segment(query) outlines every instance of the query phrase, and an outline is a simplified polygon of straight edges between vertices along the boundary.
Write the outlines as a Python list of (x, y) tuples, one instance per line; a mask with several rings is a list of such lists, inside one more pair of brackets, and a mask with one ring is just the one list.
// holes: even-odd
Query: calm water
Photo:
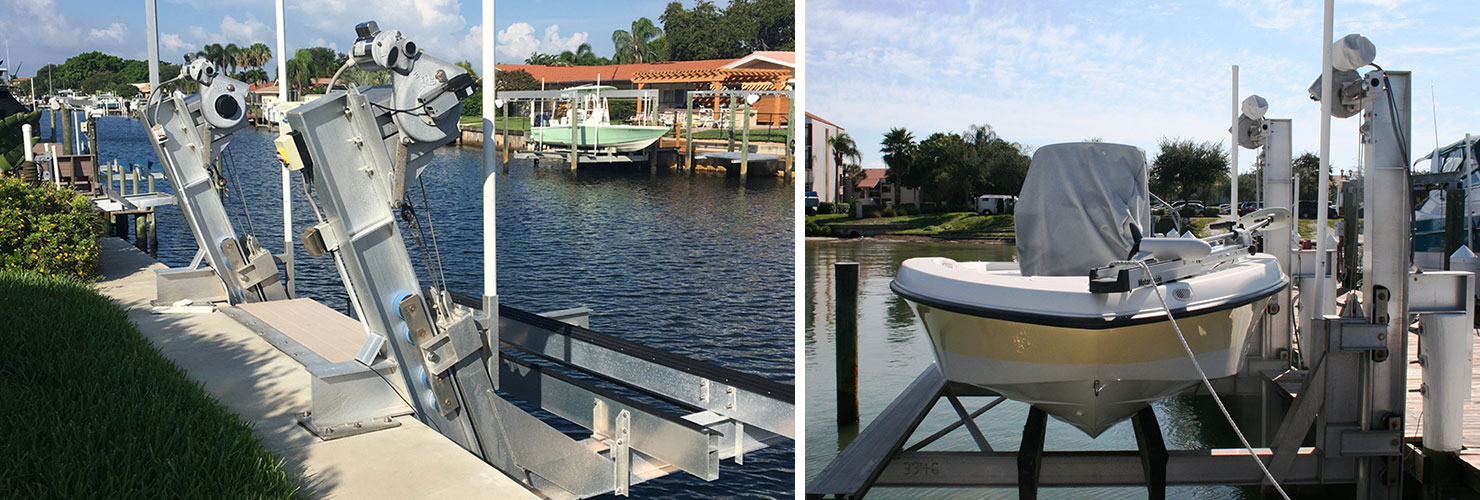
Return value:
[[(499, 291), (502, 303), (534, 312), (580, 306), (592, 307), (592, 329), (789, 383), (794, 379), (794, 185), (778, 180), (638, 173), (570, 172), (562, 167), (515, 164), (497, 183)], [(444, 148), (437, 151), (423, 179), (437, 231), (445, 273), (450, 289), (477, 295), (482, 291), (480, 149)], [(279, 167), (273, 153), (271, 131), (244, 130), (235, 134), (229, 151), (237, 172), (228, 206), (241, 233), (251, 227), (269, 250), (282, 252)], [(682, 474), (632, 487), (634, 497), (792, 497), (795, 450), (780, 446), (747, 456), (743, 467), (724, 462), (720, 479), (710, 484)], [(127, 118), (102, 118), (98, 128), (103, 162), (155, 159), (142, 124)], [(310, 257), (297, 250), (297, 292), (347, 313), (347, 297), (330, 259)], [(176, 207), (165, 206), (158, 211), (159, 259), (172, 267), (189, 264), (196, 247)], [(295, 233), (314, 221), (297, 174), (293, 175)], [(425, 284), (426, 273), (412, 245), (413, 261)], [(420, 206), (420, 186), (407, 187)], [(251, 200), (249, 215), (236, 198)]]
[[(805, 244), (805, 278), (806, 447), (806, 475), (809, 481), (820, 473), (858, 429), (843, 429), (842, 437), (836, 419), (834, 262), (859, 262), (858, 347), (860, 418), (865, 427), (934, 360), (927, 334), (905, 302), (890, 291), (889, 285), (903, 259), (937, 255), (963, 261), (1011, 261), (1016, 257), (1014, 246), (959, 243), (925, 243), (862, 239), (845, 240), (809, 239)], [(1184, 396), (1165, 400), (1155, 406), (1168, 448), (1238, 447), (1238, 443), (1209, 397)], [(1049, 418), (1045, 450), (1136, 450), (1134, 432), (1128, 420), (1092, 439), (1069, 425)], [(994, 449), (1017, 449), (1029, 406), (1009, 400), (976, 419)], [(1017, 489), (878, 489), (871, 491), (870, 498), (1017, 498)], [(1145, 498), (1145, 487), (1116, 488), (1046, 488), (1040, 491), (1044, 498)], [(1167, 494), (1173, 498), (1241, 499), (1259, 496), (1236, 487), (1172, 487)], [(919, 427), (911, 443), (958, 419), (948, 403), (939, 403)], [(930, 450), (976, 450), (974, 442), (963, 427), (926, 448)], [(986, 398), (962, 398), (970, 411), (990, 401)], [(1259, 439), (1245, 426), (1251, 440)]]

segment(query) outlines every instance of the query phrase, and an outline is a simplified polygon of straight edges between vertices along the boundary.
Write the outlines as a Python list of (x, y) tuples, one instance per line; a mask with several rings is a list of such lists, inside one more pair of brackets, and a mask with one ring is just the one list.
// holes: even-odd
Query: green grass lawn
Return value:
[(884, 224), (904, 224), (910, 227), (889, 234), (949, 238), (964, 238), (988, 236), (1012, 236), (1014, 232), (1014, 220), (1012, 215), (1002, 215), (984, 216), (969, 212), (952, 212), (888, 217), (856, 219), (840, 214), (819, 215), (808, 217), (808, 221), (821, 225), (837, 223)]
[[(786, 128), (752, 128), (749, 133), (749, 140), (753, 142), (785, 142), (787, 133)], [(729, 136), (728, 129), (714, 129), (694, 132), (693, 137), (698, 140), (726, 140)], [(738, 143), (742, 141), (743, 129), (737, 128), (734, 132), (734, 140)]]
[(28, 273), (0, 272), (0, 368), (0, 474), (0, 498), (249, 498), (274, 499), (303, 497), (299, 478), (280, 470), (281, 459), (262, 448), (252, 433), (251, 424), (228, 411), (143, 338), (121, 309), (83, 283)]

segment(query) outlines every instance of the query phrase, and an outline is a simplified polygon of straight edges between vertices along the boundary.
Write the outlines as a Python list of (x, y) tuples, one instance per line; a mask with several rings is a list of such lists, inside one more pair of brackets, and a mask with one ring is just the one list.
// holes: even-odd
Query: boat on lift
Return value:
[[(576, 120), (575, 141), (579, 149), (611, 150), (618, 152), (633, 152), (648, 148), (671, 129), (661, 126), (611, 124), (608, 99), (600, 95), (602, 91), (617, 90), (613, 86), (587, 85), (563, 89), (571, 93), (571, 101), (574, 105), (568, 110), (565, 116), (547, 125), (531, 127), (531, 142), (570, 147), (572, 141), (571, 120)], [(532, 125), (536, 125), (537, 118), (532, 120)]]
[[(1468, 224), (1465, 228), (1465, 239), (1470, 248), (1480, 248), (1476, 243), (1476, 229), (1480, 224), (1480, 159), (1480, 134), (1471, 134), (1467, 137), (1440, 148), (1414, 161), (1414, 165), (1427, 161), (1430, 165), (1427, 177), (1435, 175), (1446, 177), (1453, 176), (1459, 183), (1458, 187), (1466, 194), (1464, 202), (1466, 213), (1461, 219), (1468, 219)], [(1427, 197), (1413, 213), (1413, 247), (1415, 264), (1424, 269), (1444, 269), (1445, 251), (1446, 214), (1448, 206), (1446, 189), (1430, 189)]]
[(1168, 318), (1175, 318), (1208, 378), (1234, 375), (1241, 369), (1247, 336), (1269, 299), (1289, 283), (1274, 256), (1251, 252), (1256, 232), (1288, 226), (1289, 210), (1268, 208), (1222, 224), (1219, 234), (1207, 237), (1142, 237), (1142, 229), (1151, 227), (1147, 167), (1144, 152), (1133, 146), (1088, 142), (1050, 145), (1036, 151), (1017, 208), (1018, 262), (960, 262), (946, 258), (915, 258), (904, 261), (890, 288), (910, 304), (928, 331), (939, 370), (948, 380), (978, 386), (1035, 406), (1094, 437), (1153, 402), (1183, 392), (1201, 380)]

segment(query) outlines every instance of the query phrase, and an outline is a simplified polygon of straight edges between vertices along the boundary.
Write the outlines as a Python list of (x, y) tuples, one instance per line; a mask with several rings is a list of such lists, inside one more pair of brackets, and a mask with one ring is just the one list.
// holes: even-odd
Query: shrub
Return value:
[(878, 218), (882, 217), (882, 212), (876, 209), (872, 209), (867, 212), (867, 216), (870, 218)]
[(895, 217), (899, 215), (895, 208), (891, 206), (884, 209), (882, 213), (883, 217)]
[(851, 207), (849, 203), (842, 202), (834, 203), (834, 211), (831, 213), (838, 214), (842, 214), (851, 215), (852, 214)]
[(1221, 215), (1221, 211), (1219, 207), (1215, 206), (1208, 206), (1203, 209), (1203, 213), (1201, 215), (1205, 217), (1217, 217)]
[(817, 213), (822, 214), (833, 214), (835, 207), (833, 202), (819, 202), (817, 209)]
[(1178, 209), (1179, 214), (1184, 217), (1197, 217), (1203, 215), (1198, 205), (1186, 204), (1179, 208)]
[(805, 236), (828, 236), (827, 229), (826, 227), (818, 224), (815, 221), (809, 220), (805, 222)]
[(14, 178), (0, 179), (0, 270), (12, 271), (29, 270), (48, 276), (59, 276), (82, 280), (91, 280), (96, 276), (99, 251), (98, 237), (103, 234), (103, 222), (86, 198), (70, 190), (60, 190), (48, 185), (32, 186)]

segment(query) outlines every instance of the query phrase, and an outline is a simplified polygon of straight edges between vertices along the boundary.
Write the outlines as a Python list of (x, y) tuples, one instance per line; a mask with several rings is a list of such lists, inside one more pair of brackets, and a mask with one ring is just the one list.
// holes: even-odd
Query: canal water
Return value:
[[(963, 261), (1012, 261), (1016, 255), (1015, 246), (970, 243), (910, 242), (870, 239), (809, 239), (805, 242), (804, 349), (806, 375), (806, 477), (810, 482), (860, 430), (838, 427), (835, 366), (835, 277), (833, 269), (835, 262), (859, 262), (858, 337), (859, 406), (861, 422), (865, 427), (934, 360), (928, 336), (907, 304), (888, 288), (901, 263), (908, 258), (938, 256)], [(1169, 449), (1240, 446), (1210, 397), (1178, 396), (1154, 405)], [(1136, 450), (1134, 432), (1128, 420), (1116, 425), (1094, 440), (1068, 424), (1049, 418), (1044, 450)], [(995, 450), (1017, 450), (1029, 406), (1009, 400), (977, 418), (979, 426)], [(870, 498), (967, 498), (1016, 499), (1016, 488), (970, 489), (878, 488), (870, 492)], [(1093, 488), (1043, 488), (1041, 498), (1146, 498), (1145, 487)], [(1238, 499), (1258, 497), (1257, 488), (1199, 487), (1169, 487), (1168, 498)], [(919, 427), (910, 444), (958, 419), (948, 403), (938, 403)], [(961, 427), (925, 450), (976, 450), (974, 442), (965, 429)], [(989, 402), (990, 398), (962, 398), (969, 411)], [(1244, 426), (1246, 435), (1255, 442), (1260, 438)]]
[[(516, 163), (497, 180), (498, 286), (501, 303), (531, 311), (590, 307), (592, 329), (790, 384), (794, 377), (794, 185), (774, 178), (742, 179), (712, 175), (687, 176), (675, 173), (570, 171), (562, 166)], [(482, 294), (481, 150), (450, 147), (436, 150), (423, 179), (450, 290)], [(239, 232), (253, 231), (271, 252), (282, 252), (280, 167), (273, 154), (273, 132), (248, 129), (235, 133), (227, 156), (233, 162), (227, 205)], [(722, 463), (720, 480), (705, 483), (683, 473), (632, 487), (632, 495), (656, 498), (791, 498), (794, 479), (793, 447), (781, 446), (746, 456), (744, 466)], [(129, 118), (109, 117), (98, 121), (99, 147), (103, 162), (157, 161), (143, 125)], [(330, 258), (311, 258), (297, 245), (297, 296), (314, 298), (347, 314), (347, 297)], [(158, 210), (159, 260), (170, 266), (189, 265), (196, 246), (176, 206), (164, 206)], [(293, 175), (295, 233), (314, 223), (314, 215), (302, 191), (301, 176)], [(428, 277), (413, 242), (407, 243), (424, 284)], [(422, 185), (407, 187), (418, 207), (422, 200)]]

